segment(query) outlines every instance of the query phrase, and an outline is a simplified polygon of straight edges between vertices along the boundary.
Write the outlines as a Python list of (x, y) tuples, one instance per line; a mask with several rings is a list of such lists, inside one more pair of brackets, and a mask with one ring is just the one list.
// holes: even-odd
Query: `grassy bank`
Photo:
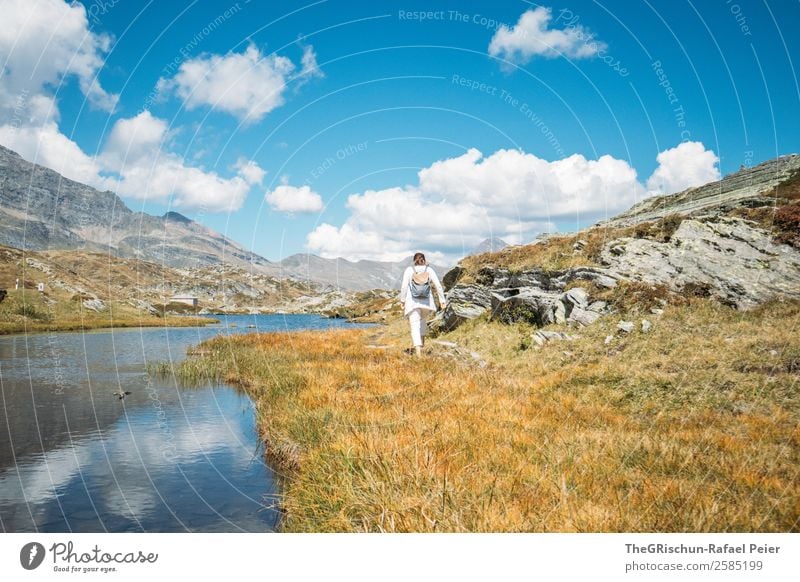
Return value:
[[(800, 388), (797, 381), (800, 370), (800, 303), (774, 303), (744, 314), (704, 299), (691, 299), (680, 305), (668, 305), (661, 316), (648, 315), (654, 326), (649, 333), (616, 334), (617, 317), (606, 317), (574, 341), (549, 343), (538, 349), (530, 340), (531, 328), (476, 321), (442, 338), (463, 348), (429, 343), (428, 354), (417, 362), (403, 352), (407, 342), (404, 321), (379, 329), (219, 337), (203, 344), (199, 354), (179, 365), (177, 373), (189, 382), (211, 377), (241, 385), (256, 401), (262, 433), (274, 463), (288, 478), (284, 486), (285, 530), (301, 531), (800, 531)], [(481, 368), (470, 351), (489, 363)]]
[(146, 315), (132, 307), (121, 302), (108, 302), (104, 310), (97, 312), (84, 308), (80, 301), (57, 299), (30, 289), (25, 290), (11, 290), (0, 305), (0, 335), (16, 333), (85, 330), (106, 328), (203, 326), (213, 321), (207, 318), (175, 316), (165, 316), (161, 317)]

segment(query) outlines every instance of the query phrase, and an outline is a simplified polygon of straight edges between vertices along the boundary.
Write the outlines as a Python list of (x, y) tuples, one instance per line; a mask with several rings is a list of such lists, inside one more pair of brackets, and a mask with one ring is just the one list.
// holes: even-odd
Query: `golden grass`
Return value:
[(648, 335), (638, 331), (605, 344), (602, 338), (613, 333), (618, 318), (606, 317), (575, 340), (529, 349), (531, 328), (478, 321), (460, 328), (445, 338), (479, 354), (490, 363), (481, 369), (473, 361), (450, 357), (446, 347), (429, 344), (429, 354), (418, 361), (405, 354), (405, 322), (379, 329), (219, 337), (203, 344), (204, 357), (188, 359), (177, 372), (198, 378), (208, 376), (239, 384), (254, 398), (270, 456), (288, 477), (283, 491), (287, 531), (799, 531), (800, 399), (798, 392), (800, 302), (773, 303), (750, 313), (739, 313), (708, 300), (690, 299), (683, 305), (668, 305)]

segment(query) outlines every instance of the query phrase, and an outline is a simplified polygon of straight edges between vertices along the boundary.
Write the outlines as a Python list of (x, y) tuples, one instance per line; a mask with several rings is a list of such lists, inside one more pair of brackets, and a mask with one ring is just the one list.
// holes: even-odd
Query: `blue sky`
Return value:
[(782, 154), (800, 152), (800, 94), (795, 63), (800, 62), (800, 5), (795, 2), (716, 1), (712, 2), (442, 2), (195, 2), (95, 0), (71, 7), (61, 0), (3, 0), (5, 25), (0, 23), (0, 54), (5, 72), (0, 85), (0, 143), (76, 179), (118, 191), (131, 208), (157, 214), (176, 209), (272, 260), (306, 250), (329, 257), (397, 259), (419, 248), (440, 257), (456, 257), (490, 235), (524, 243), (543, 230), (571, 231), (618, 212), (647, 195), (676, 191)]

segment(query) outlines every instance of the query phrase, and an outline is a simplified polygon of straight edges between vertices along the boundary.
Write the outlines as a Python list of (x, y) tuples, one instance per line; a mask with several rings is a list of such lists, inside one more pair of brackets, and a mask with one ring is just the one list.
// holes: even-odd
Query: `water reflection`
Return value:
[[(279, 515), (276, 506), (276, 477), (264, 461), (256, 432), (253, 406), (247, 397), (224, 384), (181, 390), (172, 379), (154, 378), (145, 373), (147, 361), (180, 360), (188, 347), (218, 333), (240, 333), (253, 323), (261, 330), (301, 329), (346, 325), (340, 321), (307, 316), (242, 316), (229, 318), (213, 328), (128, 330), (111, 332), (43, 334), (0, 338), (0, 391), (2, 395), (2, 428), (0, 432), (0, 523), (4, 531), (266, 531), (275, 528)], [(132, 392), (122, 401), (112, 393), (119, 389)]]

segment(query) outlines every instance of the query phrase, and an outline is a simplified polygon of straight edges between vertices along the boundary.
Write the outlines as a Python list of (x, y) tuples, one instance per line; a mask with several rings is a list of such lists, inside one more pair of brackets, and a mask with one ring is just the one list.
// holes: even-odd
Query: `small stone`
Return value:
[(537, 330), (531, 337), (532, 341), (538, 345), (541, 346), (550, 341), (572, 341), (578, 338), (577, 337), (563, 332), (553, 331)]
[(595, 301), (589, 305), (587, 309), (594, 312), (601, 313), (605, 311), (607, 304), (605, 301)]
[(613, 340), (614, 335), (607, 335), (604, 341), (605, 346), (606, 345), (610, 344)]
[(601, 317), (601, 314), (595, 311), (584, 310), (579, 307), (574, 307), (570, 314), (569, 321), (576, 323), (581, 326), (588, 326), (592, 324)]
[(777, 356), (778, 354), (777, 350), (773, 350), (775, 349), (771, 350), (769, 352), (771, 356)]
[(648, 320), (645, 319), (641, 321), (641, 331), (644, 333), (648, 333), (652, 328), (652, 323)]
[(624, 333), (630, 333), (634, 330), (635, 326), (634, 322), (628, 321), (620, 321), (617, 326), (617, 330)]
[(587, 305), (588, 301), (588, 295), (585, 290), (579, 287), (576, 287), (571, 289), (564, 293), (563, 300), (567, 301), (573, 304), (574, 306), (583, 308)]
[(650, 311), (651, 314), (656, 315), (661, 315), (663, 314), (664, 310), (659, 308), (651, 308)]

